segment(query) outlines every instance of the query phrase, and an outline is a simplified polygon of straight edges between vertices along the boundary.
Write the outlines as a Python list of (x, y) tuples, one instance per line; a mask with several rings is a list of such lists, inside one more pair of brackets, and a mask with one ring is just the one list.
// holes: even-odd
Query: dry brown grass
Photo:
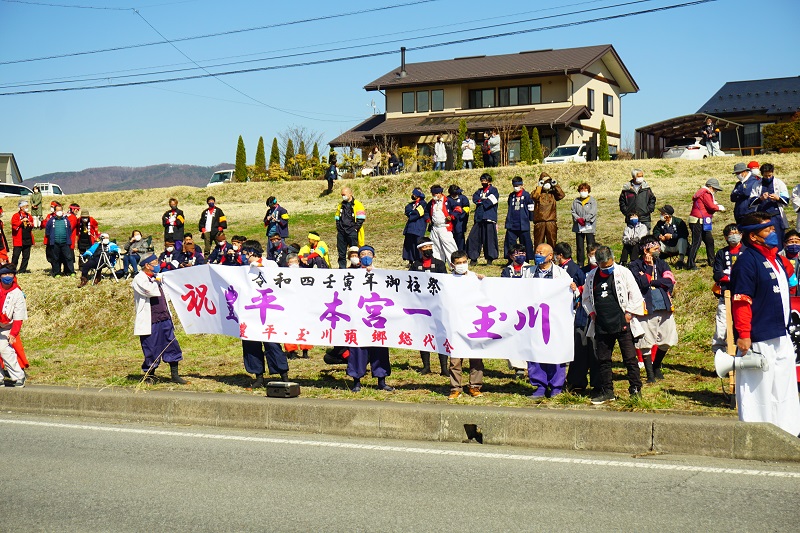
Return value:
[[(375, 246), (380, 267), (404, 269), (401, 254), (404, 206), (413, 186), (427, 190), (433, 183), (461, 185), (468, 197), (477, 187), (480, 170), (414, 174), (340, 181), (333, 196), (321, 196), (325, 181), (233, 184), (207, 189), (186, 187), (66, 196), (90, 210), (103, 229), (122, 242), (134, 227), (154, 236), (157, 248), (162, 248), (160, 218), (171, 196), (178, 197), (190, 226), (194, 227), (210, 193), (228, 216), (231, 234), (242, 234), (263, 240), (264, 199), (275, 194), (291, 214), (291, 241), (304, 242), (308, 230), (320, 230), (336, 258), (333, 215), (338, 198), (338, 186), (349, 184), (368, 209), (367, 240)], [(37, 244), (32, 255), (33, 273), (19, 277), (27, 296), (30, 317), (22, 330), (32, 367), (29, 372), (31, 382), (81, 386), (135, 386), (140, 378), (141, 352), (137, 338), (132, 335), (133, 305), (129, 282), (108, 282), (77, 290), (77, 279), (48, 278), (43, 248)], [(618, 249), (623, 225), (617, 202), (621, 185), (629, 179), (631, 167), (642, 168), (658, 199), (658, 205), (673, 204), (679, 217), (687, 218), (692, 194), (710, 177), (716, 177), (727, 190), (719, 195), (724, 200), (735, 182), (731, 172), (734, 163), (750, 159), (718, 158), (698, 162), (652, 160), (503, 168), (491, 170), (502, 196), (511, 192), (510, 177), (521, 174), (531, 186), (543, 168), (562, 184), (568, 197), (559, 205), (560, 238), (574, 243), (568, 209), (578, 183), (588, 181), (600, 206), (599, 241)], [(643, 401), (618, 401), (614, 409), (655, 409), (730, 416), (713, 368), (710, 345), (716, 301), (711, 295), (710, 269), (693, 272), (677, 272), (676, 313), (681, 340), (666, 359), (666, 381), (645, 388)], [(250, 381), (242, 366), (239, 340), (211, 335), (186, 336), (178, 325), (178, 337), (186, 357), (181, 369), (192, 378), (188, 389), (240, 394), (257, 394), (246, 389)], [(399, 391), (388, 395), (367, 389), (356, 397), (411, 402), (445, 402), (450, 381), (440, 376), (420, 376), (412, 369), (420, 364), (417, 352), (392, 350), (393, 375), (389, 380)], [(535, 403), (523, 396), (530, 393), (529, 386), (514, 379), (504, 361), (487, 361), (485, 397), (456, 402), (499, 405), (584, 408), (587, 399), (569, 395)], [(311, 359), (291, 361), (291, 376), (302, 383), (305, 397), (350, 398), (343, 367), (329, 367), (322, 362), (323, 347), (314, 348)], [(779, 155), (761, 159), (775, 163), (776, 173), (791, 187), (800, 181), (800, 155)], [(718, 247), (722, 244), (721, 228), (733, 218), (729, 210), (714, 220)], [(6, 234), (10, 240), (9, 220), (17, 201), (6, 197), (0, 203), (5, 210)], [(623, 371), (615, 369), (620, 396), (627, 397)], [(499, 276), (499, 268), (479, 265), (476, 270), (488, 275)], [(505, 203), (501, 201), (501, 221), (505, 212)], [(171, 388), (167, 382), (154, 387)]]

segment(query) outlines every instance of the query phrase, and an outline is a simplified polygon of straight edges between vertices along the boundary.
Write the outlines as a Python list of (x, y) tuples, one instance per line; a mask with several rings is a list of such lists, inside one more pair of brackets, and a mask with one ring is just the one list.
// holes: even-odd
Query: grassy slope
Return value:
[[(132, 294), (128, 283), (107, 283), (78, 290), (77, 279), (47, 278), (43, 247), (37, 245), (31, 257), (34, 273), (20, 277), (28, 298), (30, 318), (22, 331), (31, 364), (31, 382), (83, 386), (134, 386), (139, 381), (141, 353), (137, 338), (132, 335), (133, 317)], [(291, 240), (303, 243), (308, 230), (317, 229), (333, 249), (336, 243), (333, 215), (339, 195), (320, 196), (325, 181), (233, 184), (207, 189), (183, 187), (68, 196), (90, 210), (103, 229), (122, 242), (134, 227), (154, 236), (157, 249), (161, 249), (160, 217), (172, 195), (178, 198), (193, 230), (210, 192), (229, 218), (229, 235), (240, 234), (264, 240), (262, 223), (265, 197), (275, 194), (291, 214)], [(559, 206), (560, 238), (573, 244), (569, 207), (579, 182), (589, 181), (600, 208), (598, 241), (612, 246), (618, 254), (623, 224), (617, 201), (621, 185), (628, 180), (633, 167), (642, 168), (661, 205), (671, 203), (680, 217), (687, 218), (693, 193), (710, 177), (717, 177), (725, 189), (719, 199), (725, 200), (735, 181), (730, 171), (739, 158), (720, 158), (698, 162), (653, 160), (629, 162), (600, 162), (545, 167), (561, 184), (568, 196)], [(677, 272), (676, 313), (681, 342), (666, 359), (666, 381), (646, 388), (641, 402), (617, 401), (619, 409), (663, 409), (728, 414), (713, 367), (710, 346), (716, 301), (711, 294), (710, 269)], [(440, 173), (436, 172), (345, 181), (368, 208), (367, 241), (375, 246), (380, 267), (401, 269), (403, 208), (413, 187), (428, 189), (431, 184), (459, 184), (469, 196), (478, 187), (479, 170)], [(251, 381), (242, 368), (240, 345), (237, 339), (217, 336), (185, 336), (178, 325), (178, 335), (186, 360), (181, 367), (191, 378), (190, 390), (247, 393), (244, 387)], [(398, 387), (398, 393), (387, 395), (368, 390), (358, 396), (414, 402), (444, 402), (450, 381), (438, 375), (421, 377), (412, 370), (420, 363), (417, 352), (392, 350), (393, 374), (389, 381)], [(311, 359), (291, 362), (291, 375), (304, 385), (304, 396), (349, 397), (343, 367), (329, 367), (321, 362), (322, 347), (313, 349)], [(486, 390), (491, 393), (480, 399), (462, 401), (502, 405), (530, 405), (528, 385), (513, 379), (504, 362), (487, 360)], [(519, 173), (531, 186), (542, 167), (496, 168), (493, 181), (504, 197), (511, 191), (510, 178)], [(791, 189), (800, 173), (800, 155), (781, 155), (768, 158)], [(588, 402), (582, 398), (565, 395), (542, 404), (580, 407)], [(729, 211), (714, 219), (717, 247), (722, 245), (721, 228), (733, 218)], [(8, 220), (17, 207), (13, 199), (2, 199), (9, 240)], [(625, 377), (619, 368), (616, 372), (618, 393), (627, 398)], [(499, 269), (481, 264), (475, 270), (496, 277)], [(505, 203), (501, 201), (500, 216), (504, 219)], [(167, 388), (172, 386), (163, 382), (154, 387)]]

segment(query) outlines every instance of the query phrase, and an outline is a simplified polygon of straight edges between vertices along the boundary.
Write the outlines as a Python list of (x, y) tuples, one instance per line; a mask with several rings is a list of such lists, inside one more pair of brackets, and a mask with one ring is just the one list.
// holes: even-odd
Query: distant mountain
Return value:
[(156, 188), (183, 185), (201, 187), (205, 186), (214, 172), (225, 169), (232, 169), (236, 165), (230, 164), (221, 164), (211, 167), (187, 165), (162, 164), (144, 167), (111, 167), (91, 168), (80, 171), (51, 173), (28, 179), (22, 182), (31, 189), (35, 183), (51, 182), (60, 185), (66, 194), (109, 191)]

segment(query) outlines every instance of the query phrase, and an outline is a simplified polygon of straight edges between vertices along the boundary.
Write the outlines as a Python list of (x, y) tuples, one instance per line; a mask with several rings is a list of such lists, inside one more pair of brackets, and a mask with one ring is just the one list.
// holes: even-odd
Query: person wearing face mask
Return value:
[(466, 242), (465, 238), (467, 225), (469, 220), (470, 206), (470, 202), (468, 198), (462, 194), (462, 190), (457, 184), (451, 184), (448, 189), (448, 194), (447, 201), (448, 209), (454, 218), (453, 221), (453, 238), (459, 251), (466, 251)]
[(715, 321), (715, 331), (712, 341), (711, 349), (713, 355), (720, 349), (727, 352), (727, 320), (725, 298), (725, 292), (731, 290), (730, 281), (731, 269), (742, 249), (742, 236), (736, 224), (729, 224), (722, 229), (727, 245), (719, 250), (716, 254), (713, 266), (713, 278), (715, 282), (712, 292), (718, 299), (718, 303)]
[(23, 322), (28, 318), (25, 295), (17, 284), (15, 267), (11, 264), (0, 265), (0, 356), (4, 365), (5, 372), (9, 378), (8, 386), (23, 388), (27, 379), (24, 369), (27, 365), (27, 361), (24, 357), (24, 353), (20, 356), (17, 349), (21, 343), (19, 336)]
[[(450, 378), (451, 389), (448, 398), (450, 400), (457, 399), (464, 391), (462, 375), (462, 366), (465, 359), (445, 356), (448, 364), (448, 374)], [(469, 364), (469, 382), (466, 392), (472, 397), (479, 397), (483, 396), (481, 389), (483, 384), (484, 370), (484, 364), (483, 359), (477, 358), (468, 358)], [(483, 275), (469, 271), (469, 261), (466, 252), (462, 251), (455, 251), (451, 256), (452, 271), (453, 277), (461, 279), (475, 277), (480, 280), (485, 278)]]
[(70, 276), (75, 274), (74, 264), (75, 260), (73, 248), (72, 234), (72, 227), (69, 221), (65, 216), (61, 205), (57, 204), (54, 208), (54, 213), (48, 219), (45, 231), (48, 245), (51, 246), (51, 276), (56, 276), (61, 275)]
[(30, 198), (31, 212), (34, 222), (34, 228), (41, 228), (42, 226), (43, 208), (42, 210), (43, 203), (43, 199), (39, 186), (33, 186), (33, 193)]
[(300, 268), (300, 264), (299, 255), (296, 253), (290, 252), (287, 256), (287, 261), (286, 268)]
[(158, 257), (160, 269), (162, 272), (174, 270), (180, 267), (180, 263), (178, 259), (180, 253), (176, 250), (174, 241), (169, 239), (163, 244), (165, 245), (164, 250), (160, 253)]
[(557, 220), (557, 202), (564, 198), (565, 194), (559, 184), (546, 173), (542, 172), (537, 186), (530, 196), (536, 204), (533, 217), (534, 227), (534, 247), (543, 242), (549, 244), (552, 248), (557, 242), (558, 231)]
[(232, 244), (227, 242), (227, 238), (224, 232), (218, 232), (215, 238), (215, 246), (211, 253), (208, 256), (207, 262), (210, 264), (224, 264), (228, 263), (230, 255), (228, 252), (233, 252)]
[(402, 259), (410, 265), (419, 259), (420, 255), (417, 246), (417, 240), (425, 235), (427, 223), (426, 206), (423, 202), (425, 198), (424, 192), (418, 188), (414, 188), (411, 193), (411, 202), (405, 206), (405, 215), (407, 219), (403, 232), (404, 236), (404, 240), (402, 254)]
[[(734, 328), (738, 334), (736, 357), (743, 356), (750, 352), (767, 360), (768, 368), (736, 369), (736, 396), (739, 419), (745, 422), (769, 422), (795, 436), (800, 435), (800, 403), (797, 392), (794, 347), (787, 330), (790, 314), (790, 290), (797, 282), (791, 262), (777, 254), (779, 243), (772, 216), (767, 213), (757, 212), (744, 217), (739, 228), (743, 235), (744, 247), (731, 270), (732, 311)], [(767, 175), (762, 165), (762, 174)]]
[(734, 167), (733, 174), (737, 177), (737, 181), (730, 196), (730, 201), (734, 203), (734, 217), (737, 224), (741, 221), (742, 217), (756, 210), (751, 205), (751, 195), (753, 186), (758, 183), (758, 177), (753, 173), (753, 169), (750, 166), (743, 163), (736, 163)]
[(466, 246), (471, 266), (475, 266), (482, 249), (488, 265), (498, 258), (498, 245), (497, 228), (499, 192), (492, 184), (492, 176), (484, 172), (480, 178), (481, 187), (473, 195), (472, 200), (475, 205), (474, 218), (474, 223), (468, 237)]
[[(784, 234), (783, 249), (778, 254), (791, 261), (794, 271), (796, 272), (800, 271), (800, 233), (794, 229), (790, 229)], [(791, 295), (796, 296), (796, 290), (793, 290)]]
[[(251, 386), (252, 390), (267, 386), (263, 375), (268, 371), (269, 375), (280, 374), (280, 381), (288, 382), (288, 373), (289, 367), (286, 353), (282, 349), (280, 343), (242, 339), (243, 362), (246, 372), (255, 375), (255, 380)], [(274, 267), (278, 265), (274, 261), (263, 258), (263, 248), (257, 240), (245, 240), (242, 245), (242, 253), (244, 257), (243, 266), (249, 269), (255, 269), (265, 267)]]
[(319, 233), (315, 231), (310, 231), (307, 236), (307, 240), (308, 244), (301, 247), (295, 245), (289, 246), (296, 248), (295, 253), (301, 255), (318, 256), (324, 259), (326, 264), (330, 269), (330, 259), (328, 251), (328, 246), (325, 242), (321, 240)]
[(361, 269), (361, 264), (359, 256), (359, 246), (352, 246), (348, 248), (347, 256), (348, 258), (348, 269)]
[(337, 233), (338, 267), (343, 270), (347, 266), (346, 257), (346, 250), (351, 246), (363, 246), (364, 242), (364, 230), (363, 225), (366, 219), (366, 211), (364, 206), (360, 201), (355, 199), (351, 187), (342, 187), (341, 191), (342, 201), (338, 204), (335, 218)]
[(9, 246), (6, 238), (4, 230), (3, 211), (2, 206), (0, 206), (0, 251), (5, 251), (7, 255), (9, 251)]
[(753, 186), (751, 190), (751, 200), (750, 205), (757, 212), (766, 213), (771, 217), (779, 242), (779, 250), (783, 245), (783, 235), (787, 227), (784, 215), (784, 208), (788, 205), (790, 198), (787, 187), (783, 181), (774, 176), (774, 166), (769, 163), (765, 163), (760, 166), (761, 178)]
[(590, 387), (598, 388), (599, 382), (599, 370), (595, 352), (595, 340), (587, 336), (587, 332), (590, 320), (582, 304), (584, 296), (585, 282), (586, 275), (598, 267), (595, 255), (596, 251), (601, 245), (596, 242), (587, 247), (587, 264), (579, 269), (584, 274), (583, 281), (579, 283), (578, 279), (572, 278), (579, 286), (580, 294), (574, 320), (574, 337), (575, 355), (572, 363), (568, 365), (567, 380), (567, 389), (576, 394), (586, 394)]
[(442, 261), (447, 260), (457, 248), (455, 241), (452, 234), (454, 215), (448, 210), (448, 203), (445, 197), (443, 188), (439, 185), (433, 185), (430, 190), (433, 197), (428, 204), (426, 210), (428, 217), (430, 233), (430, 239), (433, 244), (433, 256)]
[(224, 261), (219, 262), (228, 266), (239, 266), (247, 263), (243, 255), (242, 250), (243, 243), (248, 240), (246, 236), (238, 235), (234, 235), (231, 239), (231, 244), (230, 248), (226, 253)]
[(687, 270), (697, 270), (696, 257), (702, 242), (705, 246), (707, 257), (707, 266), (713, 265), (715, 251), (712, 224), (714, 214), (719, 211), (725, 211), (725, 207), (716, 203), (715, 192), (722, 190), (717, 178), (711, 178), (694, 194), (692, 208), (688, 221), (692, 239), (688, 257)]
[[(525, 246), (520, 244), (513, 244), (509, 252), (509, 259), (511, 263), (502, 270), (501, 277), (508, 278), (531, 278), (536, 268), (527, 264), (527, 256)], [(527, 374), (527, 360), (512, 358), (508, 360), (509, 368), (515, 371), (517, 378), (522, 379), (526, 378)]]
[(77, 239), (77, 246), (79, 253), (79, 264), (82, 259), (83, 253), (96, 242), (100, 234), (97, 221), (91, 216), (88, 209), (80, 211), (80, 215), (77, 219), (77, 230), (75, 234)]
[(634, 214), (627, 220), (627, 224), (623, 231), (622, 240), (623, 247), (620, 262), (623, 266), (627, 266), (628, 260), (636, 260), (639, 256), (639, 243), (642, 238), (646, 236), (648, 232), (648, 228), (640, 222), (638, 215)]
[[(434, 256), (433, 245), (433, 241), (425, 237), (419, 237), (417, 244), (420, 256), (420, 259), (412, 263), (408, 271), (446, 274), (447, 270), (444, 262)], [(430, 352), (424, 351), (419, 351), (423, 366), (416, 371), (423, 375), (431, 373), (430, 362)], [(444, 376), (448, 376), (448, 358), (446, 354), (439, 354), (440, 374)]]
[[(531, 196), (524, 188), (524, 183), (521, 177), (517, 176), (512, 179), (513, 192), (508, 195), (508, 210), (505, 223), (506, 234), (504, 240), (504, 257), (509, 257), (511, 247), (518, 242), (524, 245), (528, 256), (533, 256), (533, 243), (531, 237), (531, 223), (533, 219), (535, 204)], [(506, 266), (511, 264), (510, 258)]]
[(162, 216), (162, 225), (164, 228), (164, 239), (173, 238), (177, 250), (181, 249), (183, 243), (185, 230), (185, 219), (184, 212), (178, 208), (178, 200), (175, 198), (170, 198), (168, 202), (169, 208)]
[(84, 260), (81, 270), (81, 278), (78, 287), (84, 287), (89, 281), (88, 276), (90, 271), (96, 269), (93, 278), (93, 284), (98, 284), (101, 280), (101, 271), (105, 265), (101, 263), (102, 254), (105, 253), (111, 265), (115, 265), (120, 252), (119, 248), (115, 243), (110, 241), (110, 236), (106, 233), (101, 233), (99, 241), (92, 245), (82, 256)]
[[(29, 203), (25, 200), (21, 200), (18, 204), (19, 211), (13, 215), (11, 219), (13, 250), (11, 262), (16, 268), (19, 263), (18, 273), (27, 273), (28, 264), (30, 255), (31, 247), (35, 244), (33, 234), (34, 220), (30, 213)], [(20, 256), (23, 261), (19, 265)]]
[[(65, 211), (65, 217), (69, 220), (72, 230), (72, 243), (71, 247), (74, 253), (75, 247), (78, 247), (79, 241), (79, 224), (81, 216), (81, 209), (80, 205), (76, 203), (72, 203), (67, 211)], [(81, 250), (78, 248), (79, 251), (76, 257), (80, 258), (85, 250)]]
[(642, 385), (634, 340), (645, 333), (636, 318), (645, 314), (644, 303), (641, 292), (631, 271), (615, 264), (613, 253), (609, 247), (601, 246), (595, 251), (598, 267), (587, 274), (583, 292), (583, 306), (591, 320), (586, 335), (595, 340), (598, 365), (598, 382), (593, 391), (592, 404), (599, 405), (615, 399), (613, 384), (612, 355), (615, 344), (619, 343), (623, 363), (627, 370), (630, 398), (641, 397), (641, 389)]
[[(529, 383), (537, 389), (529, 397), (534, 398), (553, 397), (563, 392), (566, 380), (566, 363), (553, 364), (549, 363), (538, 363), (528, 361), (527, 366)], [(535, 265), (533, 271), (533, 278), (544, 279), (570, 278), (570, 274), (554, 262), (554, 250), (548, 243), (541, 243), (536, 248), (534, 258)], [(578, 289), (574, 279), (570, 285), (569, 290), (576, 294)]]
[(276, 231), (283, 239), (288, 238), (289, 234), (288, 226), (289, 220), (289, 214), (287, 210), (279, 204), (276, 196), (271, 196), (266, 200), (267, 210), (264, 219), (264, 224), (267, 236)]
[(636, 342), (637, 354), (646, 371), (647, 383), (655, 383), (657, 379), (663, 379), (662, 363), (670, 347), (678, 343), (677, 329), (673, 313), (672, 295), (676, 281), (668, 264), (659, 257), (661, 251), (660, 244), (654, 236), (645, 236), (640, 243), (641, 255), (639, 259), (630, 263), (627, 267), (632, 273), (641, 292), (645, 305), (645, 316), (639, 319), (645, 334)]
[(685, 267), (684, 259), (688, 249), (688, 242), (689, 232), (688, 227), (684, 221), (674, 215), (674, 208), (666, 203), (663, 207), (659, 208), (660, 214), (660, 219), (653, 228), (653, 234), (659, 241), (661, 245), (662, 258), (678, 255), (679, 259), (674, 266), (679, 269)]
[[(388, 348), (379, 346), (370, 347), (350, 347), (350, 353), (347, 359), (347, 375), (355, 379), (351, 392), (356, 393), (362, 390), (361, 379), (365, 376), (367, 364), (369, 363), (372, 376), (377, 378), (377, 389), (388, 392), (395, 390), (386, 383), (386, 377), (391, 375), (391, 368)], [(359, 255), (362, 268), (370, 271), (375, 268), (374, 262), (375, 252), (373, 246), (366, 245), (359, 247)]]
[(227, 220), (225, 215), (221, 209), (216, 205), (216, 199), (212, 196), (207, 197), (207, 208), (201, 214), (197, 229), (201, 232), (204, 244), (203, 250), (204, 256), (209, 257), (212, 245), (216, 240), (217, 235), (227, 229)]
[(655, 209), (656, 201), (656, 197), (645, 180), (641, 169), (633, 169), (631, 172), (631, 180), (623, 186), (619, 199), (619, 207), (620, 211), (625, 217), (626, 225), (633, 214), (637, 215), (638, 221), (646, 227), (649, 233), (651, 226), (651, 215)]
[(126, 279), (135, 276), (138, 272), (138, 264), (142, 256), (146, 253), (150, 251), (150, 244), (147, 239), (143, 239), (140, 230), (133, 230), (129, 239), (123, 246), (123, 272)]
[(595, 235), (596, 231), (598, 210), (596, 200), (591, 195), (591, 186), (585, 182), (578, 185), (578, 197), (574, 199), (571, 210), (573, 222), (572, 230), (576, 235), (576, 251), (577, 255), (576, 262), (581, 268), (584, 264), (585, 257), (584, 246), (591, 246), (595, 241)]
[(268, 234), (268, 243), (267, 259), (274, 261), (279, 265), (277, 266), (286, 267), (286, 257), (288, 254), (288, 246), (277, 231), (277, 229), (273, 229), (271, 233)]
[(434, 165), (433, 170), (436, 171), (438, 170), (441, 171), (445, 170), (447, 159), (447, 151), (446, 146), (442, 139), (441, 135), (439, 135), (434, 146), (434, 152), (433, 161)]
[(206, 261), (201, 251), (199, 246), (194, 244), (193, 235), (190, 233), (184, 233), (183, 245), (181, 249), (178, 253), (178, 260), (180, 268), (184, 268), (193, 266), (206, 264)]
[(141, 368), (144, 374), (144, 383), (155, 384), (155, 372), (161, 361), (169, 363), (171, 371), (171, 382), (178, 384), (187, 384), (186, 380), (179, 376), (179, 363), (183, 358), (181, 349), (174, 333), (174, 326), (169, 308), (169, 300), (161, 286), (160, 270), (159, 260), (153, 253), (140, 260), (140, 272), (133, 278), (132, 287), (134, 295), (135, 313), (134, 334), (139, 336), (144, 358)]

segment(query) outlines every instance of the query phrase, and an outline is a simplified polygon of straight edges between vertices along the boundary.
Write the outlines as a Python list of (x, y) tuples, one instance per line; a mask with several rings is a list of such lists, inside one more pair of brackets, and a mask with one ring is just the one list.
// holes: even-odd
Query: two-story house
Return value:
[[(612, 45), (593, 46), (555, 50), (542, 50), (492, 56), (477, 56), (419, 63), (406, 63), (403, 50), (400, 67), (365, 85), (364, 90), (380, 92), (385, 95), (385, 113), (374, 115), (330, 142), (331, 147), (416, 146), (421, 154), (429, 154), (438, 134), (453, 139), (462, 119), (479, 144), (492, 128), (500, 130), (505, 138), (504, 161), (512, 163), (519, 159), (519, 139), (523, 125), (531, 132), (536, 126), (545, 153), (561, 144), (587, 142), (597, 146), (601, 122), (605, 118), (610, 151), (614, 153), (619, 148), (621, 127), (621, 95), (638, 91), (638, 87)], [(453, 158), (450, 154), (448, 168), (452, 166)]]

